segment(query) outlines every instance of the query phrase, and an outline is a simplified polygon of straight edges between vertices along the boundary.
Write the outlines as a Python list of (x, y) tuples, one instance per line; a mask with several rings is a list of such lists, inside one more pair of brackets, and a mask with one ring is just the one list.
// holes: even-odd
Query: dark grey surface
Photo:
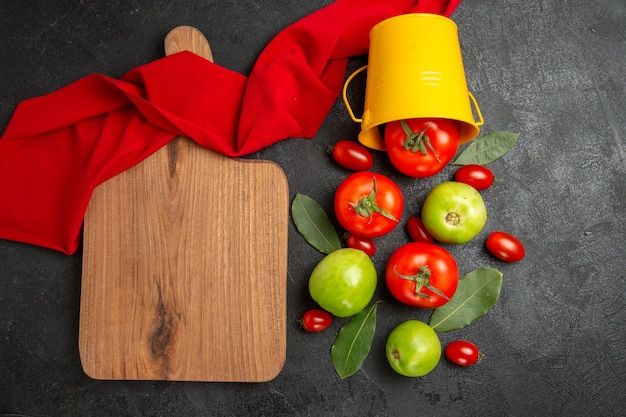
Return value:
[[(402, 378), (389, 369), (383, 352), (386, 335), (397, 324), (411, 318), (428, 320), (429, 311), (406, 308), (393, 301), (381, 281), (377, 294), (384, 302), (379, 309), (377, 332), (370, 356), (357, 374), (341, 381), (332, 368), (329, 349), (343, 319), (323, 334), (306, 334), (298, 328), (297, 318), (313, 304), (307, 293), (307, 276), (321, 256), (307, 245), (290, 223), (289, 244), (287, 361), (278, 378), (263, 384), (159, 382), (115, 382), (90, 380), (81, 370), (77, 348), (81, 266), (81, 253), (71, 256), (15, 242), (0, 241), (0, 412), (40, 416), (615, 416), (626, 416), (626, 344), (625, 275), (626, 161), (624, 143), (626, 132), (626, 3), (622, 0), (499, 1), (466, 0), (452, 16), (459, 26), (468, 82), (487, 120), (483, 132), (505, 129), (520, 133), (519, 142), (510, 154), (490, 166), (502, 182), (484, 193), (490, 216), (485, 230), (476, 240), (459, 247), (446, 246), (457, 258), (462, 274), (486, 265), (504, 271), (503, 291), (492, 312), (463, 330), (439, 335), (443, 344), (464, 337), (476, 342), (487, 356), (476, 368), (458, 368), (443, 360), (431, 374), (419, 379)], [(163, 36), (176, 25), (195, 25), (207, 35), (218, 63), (247, 74), (259, 52), (279, 30), (329, 1), (163, 1), (92, 2), (76, 1), (2, 1), (0, 16), (0, 124), (3, 130), (18, 101), (48, 92), (95, 71), (114, 76), (161, 56)], [(274, 160), (285, 169), (292, 198), (297, 192), (311, 195), (330, 212), (333, 190), (348, 173), (325, 156), (325, 148), (339, 139), (354, 138), (358, 130), (339, 100), (316, 137), (310, 141), (299, 139), (280, 143), (252, 157)], [(412, 180), (395, 173), (383, 154), (377, 152), (375, 169), (397, 180), (408, 198), (402, 225), (381, 241), (374, 260), (380, 273), (393, 249), (408, 240), (403, 228), (408, 214), (417, 214), (428, 190), (454, 173), (452, 166), (429, 180)], [(482, 245), (487, 234), (498, 228), (515, 233), (526, 243), (527, 259), (517, 264), (504, 264), (487, 255)], [(361, 58), (351, 61), (351, 69), (365, 63)]]

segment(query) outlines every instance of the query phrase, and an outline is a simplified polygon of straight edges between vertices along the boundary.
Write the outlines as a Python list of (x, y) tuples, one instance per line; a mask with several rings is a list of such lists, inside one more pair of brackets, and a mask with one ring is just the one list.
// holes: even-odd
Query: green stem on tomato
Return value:
[(437, 153), (433, 147), (426, 132), (430, 125), (429, 123), (420, 132), (413, 132), (405, 120), (401, 120), (400, 123), (405, 134), (406, 138), (403, 144), (404, 149), (414, 152), (420, 151), (425, 157), (429, 149), (433, 153), (438, 162), (442, 162), (441, 161)]
[(446, 295), (437, 288), (431, 284), (429, 280), (431, 276), (431, 270), (425, 265), (420, 266), (416, 274), (412, 275), (406, 275), (400, 274), (397, 270), (397, 266), (394, 266), (394, 271), (395, 275), (403, 279), (414, 281), (416, 285), (415, 292), (417, 296), (430, 299), (430, 296), (421, 292), (421, 289), (424, 287), (429, 288), (428, 289), (447, 300), (450, 299)]
[(354, 203), (350, 202), (350, 204), (354, 209), (356, 213), (364, 217), (368, 217), (370, 222), (371, 222), (374, 213), (378, 213), (398, 223), (398, 220), (394, 216), (377, 205), (375, 198), (377, 190), (376, 179), (377, 178), (373, 177), (373, 188), (369, 195), (360, 199), (358, 203)]

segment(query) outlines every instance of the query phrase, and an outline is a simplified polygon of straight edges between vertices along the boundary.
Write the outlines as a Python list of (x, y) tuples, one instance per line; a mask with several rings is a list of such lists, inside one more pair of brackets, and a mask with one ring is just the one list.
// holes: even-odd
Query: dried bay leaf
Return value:
[(479, 268), (467, 274), (459, 280), (457, 290), (453, 297), (444, 305), (435, 309), (431, 316), (429, 324), (435, 331), (442, 332), (461, 329), (486, 314), (493, 306), (499, 296), (502, 284), (502, 273), (496, 269), (490, 268)]
[(473, 164), (484, 165), (494, 161), (507, 153), (513, 148), (517, 141), (519, 134), (503, 130), (490, 133), (476, 139), (463, 149), (460, 154), (450, 163), (454, 165), (466, 165)]
[(327, 254), (341, 248), (341, 241), (335, 229), (326, 213), (318, 203), (310, 197), (298, 193), (292, 203), (291, 211), (293, 221), (301, 235), (315, 248), (322, 253)]
[(378, 301), (355, 315), (348, 323), (341, 328), (335, 341), (331, 349), (331, 356), (334, 367), (339, 376), (343, 379), (352, 375), (360, 369), (370, 350), (374, 338), (376, 323), (376, 313)]

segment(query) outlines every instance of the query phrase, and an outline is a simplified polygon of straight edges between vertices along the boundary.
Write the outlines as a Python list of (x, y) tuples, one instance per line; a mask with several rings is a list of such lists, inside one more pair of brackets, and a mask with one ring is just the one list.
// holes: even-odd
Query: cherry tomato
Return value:
[(455, 340), (447, 345), (445, 349), (445, 354), (448, 359), (454, 363), (461, 366), (470, 366), (476, 364), (481, 359), (482, 355), (476, 345), (466, 340)]
[(319, 309), (311, 309), (304, 313), (303, 317), (301, 318), (300, 323), (304, 330), (308, 332), (319, 332), (324, 330), (328, 328), (332, 323), (333, 319), (330, 313), (326, 311)]
[(496, 231), (498, 232), (492, 232), (488, 237), (486, 243), (487, 249), (497, 258), (503, 261), (510, 262), (516, 262), (522, 260), (525, 255), (525, 248), (518, 238), (506, 232)]
[(390, 159), (395, 168), (404, 174), (413, 177), (422, 178), (431, 176), (441, 171), (455, 155), (459, 146), (459, 135), (458, 128), (455, 122), (447, 119), (410, 119), (391, 122), (386, 124), (384, 136), (386, 148)]
[(376, 253), (376, 247), (375, 243), (372, 239), (355, 235), (350, 233), (346, 240), (347, 246), (351, 248), (360, 250), (364, 252), (371, 257)]
[(384, 175), (367, 171), (351, 174), (338, 186), (334, 199), (334, 208), (337, 219), (343, 228), (354, 235), (370, 238), (378, 237), (388, 233), (397, 225), (402, 214), (404, 206), (404, 202), (401, 190), (393, 181)]
[(489, 168), (475, 164), (470, 164), (462, 167), (457, 170), (454, 176), (455, 181), (467, 184), (478, 190), (483, 190), (492, 186), (494, 181), (494, 176), (492, 172)]
[(455, 293), (458, 285), (458, 267), (452, 255), (443, 248), (435, 244), (419, 242), (412, 242), (404, 245), (397, 249), (390, 257), (387, 264), (385, 273), (387, 286), (394, 297), (401, 302), (415, 307), (432, 308), (440, 307), (449, 301)]
[(329, 147), (328, 152), (338, 164), (347, 169), (354, 171), (367, 171), (373, 166), (374, 160), (370, 151), (364, 146), (355, 141), (345, 140), (340, 140), (333, 146)]
[(417, 242), (433, 243), (434, 239), (423, 224), (422, 220), (418, 217), (413, 216), (408, 219), (407, 226), (407, 231), (412, 241)]

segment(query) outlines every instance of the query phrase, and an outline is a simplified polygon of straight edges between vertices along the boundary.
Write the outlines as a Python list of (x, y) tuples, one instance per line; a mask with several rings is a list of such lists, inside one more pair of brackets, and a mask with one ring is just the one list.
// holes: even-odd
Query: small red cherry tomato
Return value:
[(407, 231), (411, 240), (415, 242), (433, 243), (434, 239), (425, 227), (421, 219), (418, 217), (413, 216), (408, 219), (407, 226)]
[(506, 262), (516, 262), (522, 260), (525, 255), (525, 248), (518, 238), (506, 232), (497, 231), (490, 234), (487, 239), (486, 244), (487, 249), (497, 258)]
[(360, 250), (364, 252), (371, 257), (376, 253), (376, 246), (373, 240), (369, 238), (358, 236), (353, 234), (349, 234), (346, 240), (347, 246), (351, 248)]
[(332, 323), (333, 319), (330, 313), (324, 310), (318, 309), (311, 309), (304, 313), (303, 317), (301, 318), (300, 323), (303, 329), (308, 332), (319, 332), (324, 330), (328, 328)]
[(338, 164), (347, 169), (354, 171), (367, 171), (373, 166), (374, 160), (370, 151), (364, 146), (357, 142), (349, 140), (340, 140), (334, 145), (328, 148), (328, 152)]
[(474, 164), (470, 164), (462, 167), (457, 170), (454, 177), (455, 181), (467, 184), (473, 187), (477, 190), (483, 190), (492, 186), (494, 181), (494, 175), (490, 169), (480, 165)]
[(466, 340), (455, 340), (447, 345), (445, 349), (445, 354), (448, 359), (454, 363), (461, 366), (470, 366), (476, 364), (481, 359), (482, 355), (476, 345)]

